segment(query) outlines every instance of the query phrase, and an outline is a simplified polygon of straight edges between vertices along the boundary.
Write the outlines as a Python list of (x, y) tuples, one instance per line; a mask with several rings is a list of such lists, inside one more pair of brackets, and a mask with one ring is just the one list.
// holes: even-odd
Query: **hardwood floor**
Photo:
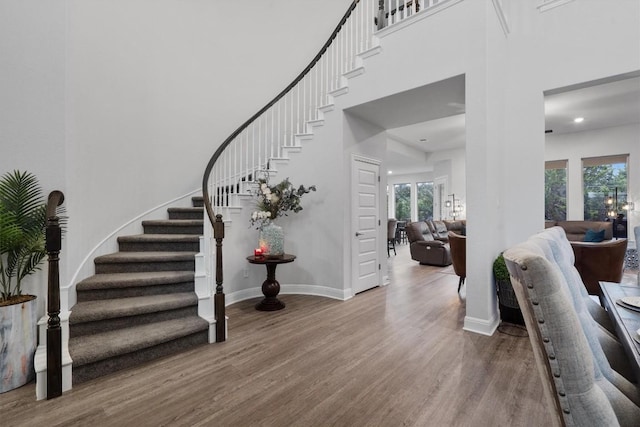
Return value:
[[(422, 266), (410, 261), (407, 245), (398, 245), (398, 255), (390, 258), (392, 284), (365, 292), (346, 302), (311, 296), (283, 295), (287, 308), (277, 312), (260, 312), (253, 309), (256, 299), (229, 306), (229, 342), (207, 345), (130, 370), (126, 370), (82, 384), (55, 400), (35, 402), (34, 384), (0, 395), (0, 425), (5, 426), (425, 426), (544, 426), (550, 423), (543, 401), (542, 390), (528, 338), (496, 332), (491, 338), (463, 331), (464, 304), (456, 294), (458, 280), (451, 269)], [(522, 330), (513, 328), (514, 335), (522, 335)]]

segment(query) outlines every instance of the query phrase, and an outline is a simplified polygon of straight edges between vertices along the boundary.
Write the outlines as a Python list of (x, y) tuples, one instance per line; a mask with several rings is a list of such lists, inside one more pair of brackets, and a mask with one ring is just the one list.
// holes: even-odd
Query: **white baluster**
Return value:
[(305, 76), (300, 83), (301, 83), (302, 89), (302, 133), (306, 132), (305, 126), (306, 127), (307, 104), (307, 85), (308, 81), (307, 76)]
[(289, 92), (285, 95), (284, 100), (284, 118), (283, 123), (284, 135), (284, 139), (285, 137), (283, 144), (284, 146), (288, 146), (287, 135), (288, 131), (287, 122), (288, 113), (287, 112), (287, 104), (288, 106), (287, 100), (288, 100), (290, 96), (290, 92)]
[(281, 121), (282, 117), (281, 113), (282, 103), (282, 99), (277, 102), (278, 107), (277, 112), (277, 126), (275, 142), (277, 144), (276, 149), (276, 151), (277, 157), (281, 158), (281, 146), (280, 142), (281, 132)]
[(270, 108), (271, 114), (271, 137), (270, 141), (271, 151), (271, 158), (275, 157), (275, 109), (275, 105)]

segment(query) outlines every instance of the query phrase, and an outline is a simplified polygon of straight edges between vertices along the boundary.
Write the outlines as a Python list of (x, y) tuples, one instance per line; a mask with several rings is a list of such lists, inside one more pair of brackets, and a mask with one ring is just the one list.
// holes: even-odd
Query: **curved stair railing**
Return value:
[(216, 326), (216, 342), (225, 341), (225, 321), (222, 258), (222, 241), (224, 237), (223, 213), (238, 203), (239, 196), (249, 189), (248, 185), (260, 174), (267, 174), (279, 160), (286, 158), (288, 150), (295, 151), (300, 148), (300, 141), (308, 134), (308, 127), (322, 121), (320, 112), (331, 107), (332, 95), (343, 87), (344, 75), (358, 69), (357, 55), (371, 48), (376, 10), (373, 1), (354, 0), (327, 41), (305, 69), (279, 94), (233, 132), (216, 150), (205, 169), (202, 185), (205, 210), (210, 223), (204, 226), (213, 227), (213, 237), (216, 243), (215, 272), (216, 289), (214, 297)]
[[(224, 237), (224, 227), (223, 216), (239, 205), (240, 198), (250, 190), (249, 185), (259, 177), (265, 177), (281, 161), (288, 158), (287, 153), (298, 151), (301, 147), (301, 141), (310, 137), (312, 127), (323, 122), (323, 113), (332, 109), (333, 97), (346, 92), (346, 79), (358, 75), (364, 70), (361, 64), (363, 57), (376, 49), (373, 35), (374, 31), (409, 17), (424, 8), (436, 4), (439, 0), (354, 0), (324, 45), (302, 72), (281, 92), (234, 131), (217, 149), (206, 166), (202, 183), (204, 206), (209, 222), (205, 221), (205, 236), (215, 239), (215, 277), (216, 287), (214, 297), (216, 328), (216, 342), (225, 341), (225, 321), (222, 258), (222, 241)], [(205, 253), (211, 253), (211, 243), (205, 238)]]

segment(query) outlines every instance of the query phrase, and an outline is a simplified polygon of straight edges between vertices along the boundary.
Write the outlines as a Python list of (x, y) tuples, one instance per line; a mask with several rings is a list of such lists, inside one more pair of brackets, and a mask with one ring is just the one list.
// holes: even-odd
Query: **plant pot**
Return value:
[(497, 280), (496, 282), (498, 295), (500, 316), (503, 321), (516, 324), (524, 325), (524, 320), (512, 285), (510, 280)]
[(7, 306), (0, 306), (0, 394), (21, 386), (33, 380), (35, 376), (34, 365), (34, 356), (37, 344), (37, 310), (36, 297), (32, 296), (31, 300)]

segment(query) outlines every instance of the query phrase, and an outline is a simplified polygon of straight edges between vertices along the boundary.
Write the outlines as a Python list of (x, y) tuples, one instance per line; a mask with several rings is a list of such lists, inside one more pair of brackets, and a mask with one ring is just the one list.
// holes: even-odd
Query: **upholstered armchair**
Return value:
[(622, 239), (592, 243), (594, 242), (580, 242), (574, 241), (570, 243), (572, 247), (575, 255), (575, 265), (589, 294), (594, 295), (600, 295), (599, 281), (615, 282), (620, 283), (623, 276), (625, 253), (626, 255), (627, 239)]
[[(624, 263), (627, 245), (627, 239), (613, 240), (613, 223), (606, 221), (575, 221), (545, 221), (545, 227), (550, 228), (556, 226), (561, 227), (566, 235), (566, 239), (570, 242), (575, 258), (575, 265), (589, 294), (594, 295), (600, 295), (599, 281), (621, 282), (623, 275)], [(603, 232), (602, 241), (598, 242), (583, 241), (588, 232)]]
[(448, 238), (454, 271), (457, 276), (459, 276), (458, 292), (460, 292), (461, 286), (463, 285), (466, 278), (466, 236), (460, 235), (449, 230), (448, 234)]
[(422, 221), (408, 223), (406, 226), (407, 237), (410, 245), (410, 251), (412, 259), (417, 261), (423, 264), (441, 266), (449, 266), (452, 262), (449, 244), (435, 239), (430, 231), (426, 222)]
[[(599, 329), (585, 306), (579, 276), (572, 264), (572, 256), (567, 252), (568, 242), (563, 235), (554, 235), (547, 230), (508, 250), (504, 254), (514, 290), (524, 317), (539, 373), (543, 383), (543, 391), (550, 408), (554, 409), (557, 425), (637, 426), (640, 419), (640, 394), (637, 387), (613, 370), (604, 354), (598, 335)], [(553, 241), (558, 244), (554, 249)]]

